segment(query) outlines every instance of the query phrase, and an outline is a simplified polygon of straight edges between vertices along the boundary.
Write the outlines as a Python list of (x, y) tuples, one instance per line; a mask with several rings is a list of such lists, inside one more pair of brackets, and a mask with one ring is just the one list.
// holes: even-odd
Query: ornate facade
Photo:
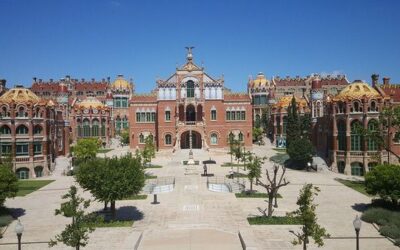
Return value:
[(247, 93), (233, 93), (224, 88), (224, 79), (215, 79), (206, 74), (203, 68), (198, 66), (194, 63), (191, 48), (188, 48), (187, 61), (182, 67), (176, 69), (175, 73), (166, 80), (158, 80), (156, 90), (146, 95), (134, 95), (131, 102), (129, 121), (130, 127), (130, 148), (140, 148), (144, 146), (145, 138), (151, 135), (159, 149), (201, 148), (205, 149), (214, 148), (223, 148), (227, 146), (229, 136), (237, 139), (249, 148), (252, 144), (252, 137), (251, 100)]
[(69, 123), (63, 117), (61, 111), (57, 109), (57, 104), (50, 100), (46, 100), (39, 97), (31, 91), (20, 86), (16, 86), (5, 93), (0, 97), (0, 153), (2, 158), (11, 157), (14, 170), (19, 178), (23, 179), (39, 177), (50, 174), (54, 166), (54, 160), (59, 155), (65, 155), (69, 153)]

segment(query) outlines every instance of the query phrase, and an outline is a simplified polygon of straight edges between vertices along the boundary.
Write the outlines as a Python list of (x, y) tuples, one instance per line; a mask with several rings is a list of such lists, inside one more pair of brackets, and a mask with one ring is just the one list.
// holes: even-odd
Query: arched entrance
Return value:
[(192, 105), (188, 105), (186, 108), (186, 121), (195, 121), (196, 119), (196, 114), (195, 107)]
[[(192, 148), (202, 149), (202, 141), (201, 134), (195, 131), (192, 131)], [(181, 149), (189, 149), (190, 147), (190, 132), (188, 131), (181, 133), (181, 142), (180, 140), (181, 145)]]

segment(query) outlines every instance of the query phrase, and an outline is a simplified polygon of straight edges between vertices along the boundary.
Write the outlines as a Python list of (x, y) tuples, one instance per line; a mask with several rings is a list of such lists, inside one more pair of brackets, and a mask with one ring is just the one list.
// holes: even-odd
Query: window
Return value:
[(235, 111), (231, 111), (231, 120), (236, 120), (236, 115)]
[(145, 138), (143, 134), (140, 134), (139, 137), (139, 143), (143, 144), (144, 142), (145, 144)]
[(92, 122), (92, 136), (99, 136), (99, 121), (96, 119), (95, 118)]
[(23, 107), (20, 107), (17, 114), (17, 117), (25, 117), (27, 114), (26, 115), (25, 111)]
[[(368, 124), (368, 130), (370, 134), (374, 134), (376, 131), (378, 127), (378, 124), (376, 120), (370, 120), (370, 122)], [(378, 146), (376, 141), (372, 139), (368, 138), (368, 150), (371, 151), (376, 151), (378, 150)]]
[(244, 120), (246, 119), (245, 111), (241, 111), (241, 118), (239, 119)]
[(34, 155), (38, 155), (42, 154), (42, 146), (41, 142), (34, 142), (33, 146), (34, 150)]
[(28, 143), (17, 143), (16, 146), (16, 155), (19, 156), (25, 155), (29, 155), (28, 147)]
[(338, 121), (337, 127), (338, 131), (338, 137), (337, 135), (338, 145), (338, 150), (346, 151), (346, 125), (344, 121)]
[(20, 179), (29, 179), (29, 169), (27, 168), (19, 168), (16, 172), (17, 178)]
[(242, 142), (244, 140), (242, 132), (241, 131), (238, 135), (238, 140)]
[(129, 123), (127, 117), (124, 117), (122, 120), (122, 127), (123, 129), (127, 129), (129, 127)]
[(361, 149), (361, 145), (362, 137), (359, 132), (358, 129), (359, 126), (361, 126), (361, 123), (358, 121), (354, 121), (351, 125), (351, 150), (354, 151), (360, 151)]
[(42, 127), (38, 125), (37, 124), (34, 128), (34, 134), (36, 135), (40, 135), (42, 132)]
[(351, 164), (351, 175), (359, 176), (363, 176), (364, 174), (363, 168), (363, 164), (359, 162), (355, 162)]
[(117, 131), (120, 131), (121, 129), (121, 120), (122, 119), (118, 118), (116, 120), (116, 125), (115, 126)]
[(168, 133), (165, 137), (165, 144), (167, 145), (171, 145), (172, 143), (172, 136), (169, 134)]
[(106, 124), (106, 120), (102, 120), (101, 125), (101, 136), (105, 136)]
[(149, 122), (151, 121), (151, 113), (147, 112), (146, 115), (146, 121)]
[(211, 120), (215, 121), (216, 119), (217, 121), (217, 114), (216, 110), (211, 110)]
[(190, 80), (187, 83), (187, 96), (185, 97), (189, 98), (193, 98), (194, 96), (195, 89), (194, 84), (194, 82)]
[(86, 119), (83, 122), (83, 137), (89, 137), (90, 135), (90, 128), (89, 121), (90, 120)]
[(283, 132), (281, 133), (286, 134), (287, 127), (288, 121), (288, 120), (287, 116), (284, 116), (283, 119), (282, 124), (283, 122), (282, 126), (283, 124)]
[(0, 135), (7, 134), (11, 134), (11, 130), (8, 126), (4, 125), (0, 128)]
[(233, 142), (234, 141), (234, 137), (235, 137), (233, 133), (231, 131), (228, 138), (229, 140), (229, 142)]
[(16, 133), (17, 134), (28, 134), (28, 128), (26, 126), (22, 125), (21, 124), (18, 128), (17, 126)]
[(218, 138), (217, 134), (213, 133), (212, 135), (211, 133), (210, 140), (211, 145), (217, 145), (218, 143)]
[(43, 175), (43, 168), (42, 166), (38, 166), (34, 168), (35, 173), (36, 177), (42, 177)]
[(153, 112), (151, 114), (151, 122), (155, 122), (156, 118), (156, 114), (157, 113)]
[(3, 155), (11, 154), (12, 147), (10, 143), (2, 143), (0, 148), (1, 152), (0, 153)]
[(167, 110), (166, 112), (165, 110), (165, 119), (166, 121), (170, 121), (171, 119), (171, 111)]
[(230, 111), (226, 111), (226, 120), (231, 120), (230, 113)]
[(140, 112), (136, 112), (136, 122), (140, 122), (141, 120), (141, 116)]
[(338, 172), (343, 174), (345, 169), (345, 162), (343, 161), (339, 161), (337, 164)]

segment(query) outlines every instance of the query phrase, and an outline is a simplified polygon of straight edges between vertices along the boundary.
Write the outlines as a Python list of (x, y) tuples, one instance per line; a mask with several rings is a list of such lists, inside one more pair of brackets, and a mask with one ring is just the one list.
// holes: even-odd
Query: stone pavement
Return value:
[[(151, 205), (153, 196), (149, 196), (147, 200), (119, 201), (115, 205), (124, 210), (142, 214), (131, 228), (100, 228), (90, 235), (89, 245), (83, 249), (132, 249), (142, 232), (143, 236), (139, 249), (241, 249), (238, 234), (239, 230), (248, 244), (259, 249), (301, 249), (300, 245), (295, 247), (289, 242), (294, 238), (288, 230), (298, 230), (298, 226), (279, 225), (275, 226), (250, 226), (246, 220), (248, 216), (259, 215), (257, 207), (266, 208), (265, 199), (237, 199), (232, 193), (219, 193), (208, 191), (206, 184), (206, 178), (199, 175), (185, 175), (185, 167), (180, 162), (188, 159), (188, 151), (183, 150), (178, 152), (159, 152), (153, 163), (165, 166), (160, 169), (148, 169), (147, 171), (159, 177), (174, 176), (176, 181), (175, 189), (171, 192), (158, 195), (159, 205)], [(331, 235), (333, 239), (326, 239), (324, 249), (354, 249), (355, 243), (352, 221), (363, 205), (370, 202), (370, 198), (359, 193), (335, 181), (335, 177), (348, 178), (348, 177), (327, 171), (320, 173), (287, 170), (287, 178), (292, 183), (278, 191), (284, 198), (278, 200), (279, 206), (274, 213), (278, 216), (297, 209), (296, 202), (299, 191), (304, 183), (313, 183), (321, 188), (321, 192), (315, 200), (319, 205), (317, 209), (318, 221)], [(59, 158), (53, 176), (45, 177), (56, 181), (35, 192), (23, 197), (7, 200), (6, 205), (11, 208), (19, 209), (21, 221), (26, 226), (22, 241), (47, 241), (62, 230), (69, 220), (61, 216), (54, 216), (54, 209), (59, 207), (61, 197), (74, 182), (73, 178), (61, 175), (68, 164), (66, 158)], [(221, 163), (230, 161), (230, 156), (223, 150), (210, 151), (194, 150), (194, 158), (201, 161), (211, 158), (217, 161), (217, 165), (209, 165), (208, 172), (221, 177), (229, 173), (229, 167), (220, 167)], [(375, 249), (398, 249), (385, 238), (366, 239), (362, 238), (360, 242), (362, 250)], [(276, 153), (269, 144), (262, 146), (254, 146), (253, 150), (257, 155), (270, 157)], [(369, 224), (363, 222), (360, 236), (365, 237), (380, 237), (378, 232)], [(14, 222), (6, 232), (0, 243), (15, 242)], [(106, 155), (120, 155), (129, 151), (128, 147), (118, 147)], [(24, 249), (47, 249), (45, 244), (24, 245)], [(92, 210), (102, 209), (102, 205), (94, 201), (91, 206)], [(15, 245), (0, 245), (0, 249), (15, 249)], [(262, 168), (271, 168), (272, 164), (267, 160)], [(82, 196), (90, 198), (90, 194), (86, 191)], [(316, 245), (310, 244), (308, 249), (316, 249)], [(72, 249), (59, 246), (54, 249)], [(253, 187), (264, 193), (258, 185)], [(199, 172), (202, 172), (202, 165), (198, 165)]]

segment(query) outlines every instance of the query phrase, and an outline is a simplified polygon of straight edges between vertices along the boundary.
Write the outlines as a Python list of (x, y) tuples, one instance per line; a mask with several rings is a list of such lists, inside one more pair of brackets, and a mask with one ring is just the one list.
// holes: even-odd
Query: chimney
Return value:
[(4, 87), (6, 86), (6, 80), (4, 79), (0, 79), (0, 85)]
[(53, 79), (49, 79), (50, 83), (53, 83)]
[(374, 87), (378, 85), (379, 75), (374, 73), (374, 74), (371, 75), (372, 83), (372, 87)]
[(110, 77), (107, 77), (107, 82), (110, 83)]
[(66, 77), (66, 81), (70, 81), (70, 75), (66, 75), (65, 79)]
[(383, 80), (383, 84), (385, 85), (389, 85), (390, 79), (389, 77), (384, 77)]
[(33, 80), (36, 84), (37, 78), (36, 77), (33, 77)]

